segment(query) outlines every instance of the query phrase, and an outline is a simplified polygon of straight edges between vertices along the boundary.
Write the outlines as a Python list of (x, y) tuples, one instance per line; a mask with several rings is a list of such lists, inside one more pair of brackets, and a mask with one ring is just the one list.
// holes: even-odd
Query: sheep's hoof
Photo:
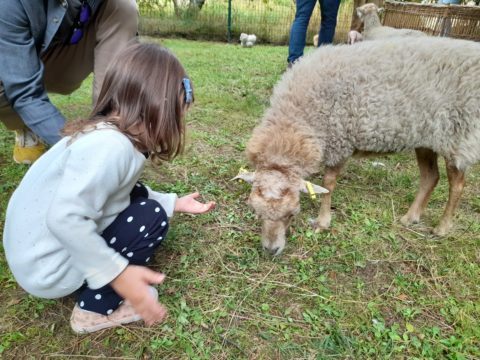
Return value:
[(324, 231), (329, 230), (330, 226), (330, 221), (327, 222), (329, 223), (317, 221), (319, 220), (317, 219), (309, 219), (309, 222), (311, 226), (315, 231), (317, 233)]
[(449, 230), (450, 230), (451, 226), (445, 225), (440, 224), (432, 230), (432, 233), (437, 236), (442, 237), (448, 234)]
[(316, 227), (314, 231), (316, 232), (314, 233), (319, 233), (327, 231), (331, 230), (330, 229), (328, 226), (328, 228), (322, 227)]
[(413, 217), (407, 214), (402, 217), (401, 216), (400, 222), (402, 225), (407, 226), (413, 224), (419, 223), (420, 220), (419, 217)]

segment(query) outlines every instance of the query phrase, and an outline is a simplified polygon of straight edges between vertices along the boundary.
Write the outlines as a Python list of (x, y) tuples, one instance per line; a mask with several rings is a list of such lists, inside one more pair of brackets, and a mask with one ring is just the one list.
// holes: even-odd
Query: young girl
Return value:
[(12, 196), (7, 209), (4, 233), (4, 246), (6, 257), (12, 272), (19, 284), (28, 292), (38, 297), (55, 298), (66, 296), (78, 290), (78, 298), (71, 317), (71, 326), (76, 333), (90, 332), (143, 319), (147, 326), (162, 321), (167, 312), (157, 299), (157, 292), (150, 284), (160, 284), (165, 276), (146, 267), (168, 231), (168, 219), (174, 212), (205, 213), (215, 206), (214, 202), (202, 203), (197, 201), (198, 192), (179, 198), (174, 194), (159, 194), (138, 182), (148, 156), (153, 160), (171, 160), (183, 150), (185, 127), (183, 118), (187, 109), (193, 101), (193, 91), (189, 80), (180, 62), (168, 50), (153, 44), (133, 44), (120, 53), (108, 68), (97, 104), (88, 120), (70, 124), (65, 130), (66, 136), (33, 164)]

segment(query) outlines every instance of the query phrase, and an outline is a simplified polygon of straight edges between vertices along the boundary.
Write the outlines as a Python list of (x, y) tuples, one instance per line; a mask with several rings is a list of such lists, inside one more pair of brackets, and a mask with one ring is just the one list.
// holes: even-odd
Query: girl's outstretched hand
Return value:
[(128, 300), (135, 310), (142, 318), (147, 326), (153, 325), (155, 323), (163, 321), (166, 317), (167, 311), (163, 305), (159, 303), (157, 298), (153, 296), (149, 287), (153, 284), (159, 284), (163, 282), (165, 275), (151, 270), (144, 266), (128, 265), (123, 272), (114, 279), (110, 284), (115, 291), (126, 300)]
[(194, 200), (200, 196), (199, 192), (195, 192), (195, 193), (184, 196), (177, 199), (175, 206), (175, 212), (181, 212), (194, 214), (198, 214), (205, 213), (211, 210), (216, 206), (215, 202), (211, 201), (207, 203), (202, 203), (196, 200)]

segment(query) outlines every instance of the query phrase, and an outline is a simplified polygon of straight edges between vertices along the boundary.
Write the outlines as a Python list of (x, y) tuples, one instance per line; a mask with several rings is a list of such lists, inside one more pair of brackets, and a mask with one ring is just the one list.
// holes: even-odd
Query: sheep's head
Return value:
[(363, 5), (359, 7), (358, 6), (356, 10), (357, 12), (357, 16), (363, 21), (365, 17), (369, 14), (379, 14), (383, 12), (383, 8), (378, 8), (376, 4), (372, 3), (367, 3)]
[[(245, 172), (240, 174), (235, 178), (244, 180), (252, 184), (252, 189), (248, 201), (248, 203), (262, 220), (262, 245), (265, 251), (273, 255), (278, 255), (283, 251), (286, 241), (286, 234), (291, 221), (295, 215), (299, 213), (300, 209), (300, 191), (307, 192), (306, 182), (298, 176), (290, 173), (282, 169), (262, 169), (252, 173)], [(324, 193), (329, 191), (321, 187), (312, 184), (313, 191), (317, 193)]]

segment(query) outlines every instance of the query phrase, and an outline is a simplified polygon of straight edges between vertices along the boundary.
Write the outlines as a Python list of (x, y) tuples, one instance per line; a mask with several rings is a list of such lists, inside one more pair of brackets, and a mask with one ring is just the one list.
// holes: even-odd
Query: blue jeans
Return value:
[[(295, 18), (292, 25), (290, 33), (289, 50), (288, 63), (293, 62), (303, 55), (304, 48), (306, 43), (306, 35), (309, 22), (314, 8), (316, 4), (317, 0), (297, 0), (296, 5), (296, 11)], [(319, 32), (319, 37), (318, 46), (332, 43), (335, 31), (340, 0), (318, 0), (320, 5), (321, 17), (321, 22)]]

